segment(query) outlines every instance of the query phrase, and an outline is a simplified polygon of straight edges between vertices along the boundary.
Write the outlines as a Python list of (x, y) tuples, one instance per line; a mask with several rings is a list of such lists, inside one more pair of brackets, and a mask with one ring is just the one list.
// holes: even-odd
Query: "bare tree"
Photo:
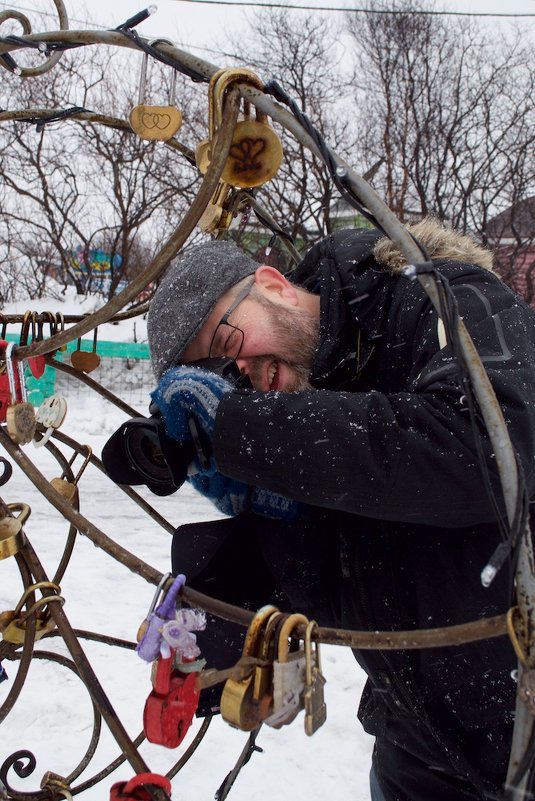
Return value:
[[(196, 169), (175, 149), (160, 143), (143, 141), (126, 126), (115, 128), (96, 123), (83, 123), (67, 117), (55, 123), (4, 122), (0, 127), (0, 170), (4, 185), (0, 209), (0, 249), (18, 277), (15, 282), (4, 279), (3, 295), (12, 293), (17, 285), (33, 296), (43, 291), (43, 274), (76, 285), (78, 292), (99, 291), (111, 296), (147, 264), (139, 261), (148, 259), (179, 219), (193, 198), (198, 177)], [(69, 52), (54, 70), (38, 78), (21, 79), (11, 75), (2, 83), (2, 108), (28, 110), (28, 119), (32, 119), (32, 108), (57, 110), (81, 107), (125, 121), (138, 96), (137, 69), (131, 67), (140, 54), (110, 54), (105, 48), (85, 49)], [(189, 80), (179, 80), (179, 97), (186, 108), (183, 134), (197, 140), (200, 101)], [(148, 92), (159, 90), (171, 79), (171, 70), (157, 64), (152, 67)], [(102, 278), (95, 255), (106, 254), (106, 281)], [(154, 102), (165, 106), (169, 100), (164, 96)]]
[(401, 220), (433, 213), (460, 230), (471, 230), (485, 243), (499, 249), (501, 244), (494, 225), (491, 236), (490, 220), (506, 209), (515, 207), (533, 190), (535, 126), (535, 76), (533, 47), (521, 32), (496, 40), (473, 22), (420, 12), (430, 9), (413, 0), (403, 0), (387, 7), (381, 2), (371, 4), (370, 13), (350, 15), (347, 22), (355, 45), (357, 95), (361, 109), (361, 133), (366, 151), (374, 157), (384, 156), (384, 163), (374, 183)]
[[(348, 83), (340, 66), (335, 32), (325, 18), (311, 15), (300, 16), (298, 22), (286, 12), (261, 11), (251, 19), (248, 31), (233, 41), (236, 61), (254, 68), (265, 81), (273, 76), (309, 117), (326, 141), (338, 154), (351, 160), (354, 156), (354, 115), (345, 107), (342, 115), (341, 109), (348, 100)], [(329, 233), (335, 224), (332, 215), (334, 201), (338, 196), (324, 163), (313, 155), (290, 135), (281, 132), (284, 151), (283, 164), (277, 176), (259, 191), (259, 199), (294, 238), (304, 247), (321, 235)]]

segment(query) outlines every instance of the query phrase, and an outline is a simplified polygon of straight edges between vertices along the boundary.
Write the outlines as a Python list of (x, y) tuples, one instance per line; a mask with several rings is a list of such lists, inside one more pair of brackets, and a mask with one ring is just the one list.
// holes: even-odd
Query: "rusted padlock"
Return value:
[[(269, 681), (269, 673), (260, 666), (252, 674), (241, 680), (228, 679), (224, 686), (221, 697), (221, 714), (224, 720), (231, 725), (244, 731), (253, 731), (269, 714), (270, 699), (266, 692)], [(278, 609), (271, 605), (266, 605), (259, 610), (254, 617), (247, 632), (244, 644), (242, 656), (260, 659), (264, 644), (264, 636), (267, 625), (274, 614), (280, 614)], [(269, 667), (266, 660), (265, 668)]]
[(152, 796), (146, 788), (147, 786), (160, 787), (170, 798), (171, 792), (171, 784), (168, 778), (158, 774), (150, 773), (143, 773), (137, 775), (128, 782), (122, 781), (114, 783), (110, 790), (110, 801), (124, 801), (131, 798), (135, 801), (152, 801)]
[(99, 366), (101, 361), (97, 351), (97, 343), (98, 329), (95, 327), (93, 335), (93, 345), (91, 351), (84, 351), (81, 347), (82, 340), (79, 337), (77, 344), (77, 349), (71, 353), (71, 364), (76, 369), (87, 374), (93, 371)]
[(200, 693), (196, 685), (198, 673), (194, 671), (183, 673), (174, 666), (176, 651), (170, 648), (171, 652), (168, 658), (159, 657), (153, 665), (153, 689), (148, 697), (144, 707), (143, 724), (146, 737), (150, 742), (170, 748), (177, 748), (184, 738), (190, 726), (198, 705)]

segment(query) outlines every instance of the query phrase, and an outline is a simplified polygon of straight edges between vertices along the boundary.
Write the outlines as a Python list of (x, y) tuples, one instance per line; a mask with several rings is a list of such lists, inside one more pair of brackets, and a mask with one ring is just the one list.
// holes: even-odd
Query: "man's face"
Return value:
[(254, 294), (252, 300), (257, 303), (259, 324), (256, 330), (253, 322), (249, 332), (249, 341), (245, 332), (243, 348), (237, 361), (240, 370), (248, 375), (254, 388), (261, 391), (276, 390), (289, 392), (312, 389), (308, 379), (319, 340), (319, 321), (318, 317), (299, 307), (280, 305), (261, 295)]
[[(228, 322), (243, 331), (243, 343), (236, 362), (241, 372), (248, 375), (254, 388), (260, 391), (295, 391), (311, 389), (308, 378), (319, 339), (319, 301), (310, 297), (303, 303), (294, 299), (299, 296), (292, 286), (283, 292), (273, 290), (271, 285), (258, 281), (249, 295), (239, 303), (228, 318)], [(212, 338), (216, 344), (217, 352), (212, 349), (212, 356), (231, 355), (224, 353), (224, 345), (231, 330), (228, 326), (216, 327), (232, 303), (232, 294), (226, 293), (219, 301), (200, 332), (183, 354), (184, 363), (208, 357)]]

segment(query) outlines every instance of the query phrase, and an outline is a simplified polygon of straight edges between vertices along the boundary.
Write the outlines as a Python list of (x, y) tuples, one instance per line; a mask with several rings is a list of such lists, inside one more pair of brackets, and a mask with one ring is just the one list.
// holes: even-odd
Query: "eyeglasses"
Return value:
[[(254, 278), (251, 283), (242, 289), (226, 312), (221, 318), (214, 331), (211, 341), (209, 351), (208, 358), (226, 357), (235, 360), (238, 358), (243, 346), (244, 338), (244, 332), (236, 326), (232, 325), (229, 321), (229, 316), (234, 312), (237, 307), (250, 293), (254, 285)], [(219, 339), (219, 343), (216, 343), (216, 339)], [(221, 330), (224, 325), (225, 329)]]

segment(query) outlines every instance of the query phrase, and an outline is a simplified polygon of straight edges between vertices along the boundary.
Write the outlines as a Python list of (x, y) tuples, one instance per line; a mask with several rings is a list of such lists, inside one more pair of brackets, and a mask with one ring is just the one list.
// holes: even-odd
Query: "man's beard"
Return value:
[(301, 391), (314, 389), (308, 380), (319, 341), (319, 319), (314, 315), (303, 309), (295, 307), (284, 307), (271, 301), (259, 293), (254, 293), (255, 299), (265, 308), (269, 311), (270, 318), (276, 343), (276, 352), (262, 357), (253, 357), (249, 359), (250, 366), (249, 377), (254, 387), (260, 384), (266, 362), (276, 361), (287, 366), (292, 372), (293, 380), (284, 387), (284, 391)]

